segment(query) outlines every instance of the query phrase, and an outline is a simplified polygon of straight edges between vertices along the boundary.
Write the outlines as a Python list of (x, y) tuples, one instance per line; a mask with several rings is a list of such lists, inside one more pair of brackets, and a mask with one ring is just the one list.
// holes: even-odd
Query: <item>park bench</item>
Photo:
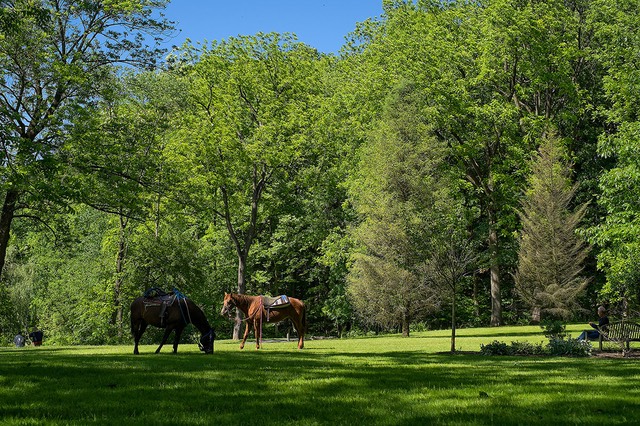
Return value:
[(626, 349), (629, 350), (631, 341), (640, 341), (640, 324), (628, 321), (611, 322), (605, 330), (600, 330), (599, 343), (599, 349), (602, 350), (602, 345), (604, 340), (615, 342), (621, 344), (626, 344)]

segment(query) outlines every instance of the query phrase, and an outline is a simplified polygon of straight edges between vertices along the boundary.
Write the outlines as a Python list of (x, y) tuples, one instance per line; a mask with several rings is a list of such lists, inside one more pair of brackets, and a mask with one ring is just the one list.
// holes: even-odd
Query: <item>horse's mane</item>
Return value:
[(261, 296), (255, 296), (243, 294), (235, 293), (231, 293), (231, 296), (235, 301), (237, 307), (242, 310), (245, 315), (248, 315), (248, 311), (252, 303)]
[(236, 299), (236, 303), (241, 302), (249, 304), (253, 302), (258, 296), (249, 295), (245, 294), (234, 293), (232, 294), (235, 299)]
[(211, 328), (206, 316), (202, 310), (193, 300), (186, 298), (188, 302), (189, 310), (189, 315), (191, 315), (191, 321), (192, 325), (199, 329), (202, 334), (207, 333)]

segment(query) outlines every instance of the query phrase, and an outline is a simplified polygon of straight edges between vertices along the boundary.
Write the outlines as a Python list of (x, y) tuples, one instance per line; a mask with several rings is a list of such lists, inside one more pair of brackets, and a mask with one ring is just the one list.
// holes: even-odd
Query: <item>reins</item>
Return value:
[(262, 347), (262, 343), (263, 325), (263, 317), (262, 313), (263, 309), (262, 303), (263, 305), (263, 300), (261, 296), (261, 305), (259, 310), (260, 318), (260, 335), (258, 341), (259, 339), (259, 346)]
[(211, 328), (208, 330), (210, 331), (205, 334), (203, 334), (201, 338), (198, 342), (198, 346), (201, 351), (204, 351), (204, 346), (201, 342), (202, 338), (208, 336), (210, 337), (210, 341), (213, 342), (213, 332), (214, 334), (213, 328)]
[(189, 308), (187, 303), (187, 299), (185, 295), (183, 294), (178, 290), (174, 288), (173, 290), (174, 294), (178, 301), (178, 306), (180, 310), (183, 319), (186, 323), (186, 318), (181, 306), (180, 303), (181, 300), (184, 301), (186, 312), (187, 310), (187, 316), (189, 320), (188, 323), (194, 324), (193, 323), (191, 317)]
[[(247, 308), (247, 313), (245, 318), (240, 321), (242, 323), (250, 320), (255, 322), (255, 316), (260, 315), (259, 321), (260, 327), (259, 336), (257, 336), (260, 346), (262, 346), (263, 319), (263, 313), (264, 309), (262, 305), (262, 296), (259, 296), (260, 304), (255, 314), (250, 316), (249, 312), (251, 307), (251, 303), (246, 303)], [(234, 307), (244, 313), (238, 306), (238, 302), (236, 299)], [(248, 299), (244, 298), (245, 302)]]

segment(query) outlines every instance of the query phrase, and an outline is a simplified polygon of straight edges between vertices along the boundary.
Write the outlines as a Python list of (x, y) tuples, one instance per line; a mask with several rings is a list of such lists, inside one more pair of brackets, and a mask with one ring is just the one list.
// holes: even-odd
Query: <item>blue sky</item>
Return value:
[(206, 41), (220, 40), (239, 35), (252, 35), (258, 32), (288, 32), (296, 34), (299, 40), (325, 53), (337, 53), (345, 41), (345, 36), (355, 28), (356, 23), (382, 14), (382, 0), (171, 0), (164, 12), (167, 19), (176, 22), (175, 26), (181, 31), (167, 43), (167, 47), (174, 45), (180, 46), (188, 37), (193, 43)]

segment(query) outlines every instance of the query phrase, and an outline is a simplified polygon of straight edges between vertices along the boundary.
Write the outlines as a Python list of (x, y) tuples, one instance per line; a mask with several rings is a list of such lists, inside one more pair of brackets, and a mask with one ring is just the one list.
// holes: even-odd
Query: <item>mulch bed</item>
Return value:
[[(617, 358), (624, 359), (623, 355), (621, 351), (593, 351), (592, 354), (593, 357), (602, 358)], [(626, 359), (640, 359), (640, 351), (633, 350), (628, 353)]]

